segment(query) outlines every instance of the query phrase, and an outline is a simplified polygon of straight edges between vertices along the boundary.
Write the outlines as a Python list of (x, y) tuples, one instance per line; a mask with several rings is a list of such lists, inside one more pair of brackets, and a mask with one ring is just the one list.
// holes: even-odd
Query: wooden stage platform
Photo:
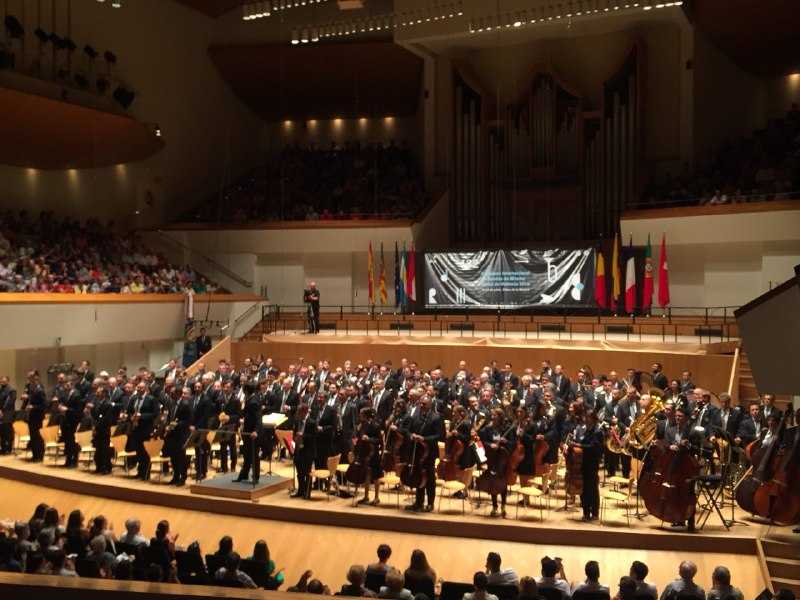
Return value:
[[(791, 528), (775, 527), (753, 520), (737, 509), (736, 518), (747, 523), (727, 531), (714, 513), (703, 531), (692, 535), (661, 526), (659, 521), (650, 517), (628, 519), (622, 506), (608, 505), (603, 523), (582, 523), (580, 510), (563, 511), (563, 494), (557, 491), (550, 500), (550, 508), (540, 512), (536, 507), (516, 509), (510, 493), (507, 519), (490, 518), (488, 514), (491, 507), (485, 496), (480, 508), (466, 503), (466, 514), (462, 514), (461, 500), (443, 498), (439, 510), (429, 514), (408, 513), (401, 508), (408, 501), (406, 496), (387, 491), (382, 493), (382, 504), (377, 507), (353, 507), (353, 501), (314, 491), (311, 500), (293, 499), (285, 491), (250, 500), (195, 495), (185, 488), (175, 488), (159, 482), (143, 482), (123, 476), (98, 476), (85, 471), (67, 470), (62, 467), (31, 463), (26, 460), (6, 456), (0, 458), (0, 478), (101, 498), (218, 514), (296, 523), (441, 536), (543, 544), (565, 544), (603, 548), (622, 548), (703, 552), (720, 552), (723, 545), (725, 553), (753, 555), (757, 552), (756, 539), (768, 535), (772, 539), (792, 539)], [(289, 463), (278, 463), (273, 469), (276, 474), (291, 478), (292, 470)]]

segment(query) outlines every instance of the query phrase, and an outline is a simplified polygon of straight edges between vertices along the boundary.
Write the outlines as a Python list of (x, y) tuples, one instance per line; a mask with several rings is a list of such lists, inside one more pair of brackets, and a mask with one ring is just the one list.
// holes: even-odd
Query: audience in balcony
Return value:
[(190, 291), (197, 293), (215, 292), (218, 288), (189, 267), (177, 267), (168, 263), (167, 259), (145, 248), (134, 235), (124, 235), (115, 230), (113, 222), (103, 224), (91, 218), (83, 222), (67, 218), (59, 218), (50, 212), (43, 212), (35, 219), (24, 210), (17, 213), (8, 211), (0, 214), (0, 292), (101, 293), (178, 293)]
[(225, 191), (219, 200), (204, 203), (188, 215), (188, 220), (210, 222), (235, 222), (289, 220), (320, 220), (362, 218), (390, 218), (415, 216), (426, 203), (423, 182), (412, 153), (405, 144), (398, 145), (393, 141), (386, 145), (348, 142), (343, 145), (333, 143), (325, 149), (312, 146), (287, 146), (273, 162), (246, 175)]
[(667, 173), (663, 180), (651, 179), (643, 193), (643, 205), (711, 205), (769, 200), (787, 198), (800, 194), (800, 108), (794, 103), (784, 118), (771, 120), (765, 129), (754, 132), (751, 137), (725, 141), (707, 167), (692, 172), (687, 164), (680, 175)]

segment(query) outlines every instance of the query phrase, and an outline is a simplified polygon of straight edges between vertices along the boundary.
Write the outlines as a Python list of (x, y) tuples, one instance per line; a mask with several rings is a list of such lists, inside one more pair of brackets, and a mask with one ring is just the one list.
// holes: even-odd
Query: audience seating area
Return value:
[(9, 212), (0, 213), (0, 292), (99, 293), (179, 293), (191, 290), (197, 293), (212, 293), (222, 291), (214, 284), (188, 266), (171, 265), (166, 259), (143, 246), (133, 234), (120, 234), (112, 221), (104, 224), (90, 218), (83, 222), (68, 218), (60, 218), (49, 212), (42, 212), (35, 218), (23, 210), (17, 213)]
[[(32, 584), (41, 584), (40, 575), (53, 575), (56, 587), (75, 577), (96, 580), (117, 580), (121, 590), (131, 593), (130, 582), (141, 581), (181, 585), (182, 592), (190, 596), (197, 595), (196, 586), (277, 590), (284, 582), (283, 570), (277, 568), (264, 539), (257, 541), (250, 557), (242, 560), (230, 535), (222, 537), (216, 551), (204, 553), (196, 540), (186, 548), (179, 547), (167, 520), (158, 521), (153, 538), (142, 536), (140, 520), (133, 518), (126, 519), (124, 534), (118, 536), (103, 515), (95, 517), (86, 525), (82, 512), (74, 509), (65, 520), (56, 508), (40, 503), (28, 521), (2, 521), (0, 527), (0, 590), (10, 583), (20, 584), (23, 575), (11, 580), (9, 573), (30, 574)], [(629, 576), (622, 577), (617, 585), (601, 584), (602, 569), (595, 560), (588, 562), (584, 573), (569, 579), (558, 559), (541, 557), (541, 576), (520, 576), (511, 568), (503, 567), (501, 556), (491, 551), (486, 558), (475, 557), (476, 573), (471, 583), (438, 579), (423, 550), (414, 549), (405, 571), (393, 566), (391, 546), (382, 543), (377, 550), (378, 561), (367, 566), (351, 565), (345, 573), (346, 582), (335, 595), (392, 598), (399, 600), (458, 600), (471, 598), (476, 590), (482, 593), (474, 597), (504, 600), (612, 600), (658, 600), (658, 589), (646, 580), (649, 570), (643, 562), (635, 561), (631, 566)], [(660, 598), (673, 598), (669, 589), (678, 586), (682, 600), (743, 600), (741, 592), (732, 585), (730, 572), (724, 567), (717, 567), (713, 573), (698, 573), (694, 563), (683, 561), (678, 568), (680, 578), (666, 587)], [(307, 571), (285, 591), (328, 595), (336, 588), (312, 578), (312, 571)], [(780, 600), (794, 600), (791, 590), (782, 590)], [(710, 584), (708, 594), (702, 589), (706, 581)], [(87, 582), (86, 587), (94, 589), (95, 584)], [(156, 587), (149, 591), (168, 590)]]
[(319, 220), (363, 218), (408, 218), (414, 216), (427, 204), (422, 178), (411, 151), (405, 144), (396, 145), (392, 140), (388, 145), (348, 142), (341, 146), (333, 143), (327, 148), (287, 146), (274, 162), (250, 172), (225, 191), (218, 200), (206, 201), (182, 219), (187, 221), (241, 223), (249, 221)]
[(639, 208), (666, 206), (721, 204), (784, 199), (799, 196), (800, 186), (800, 107), (794, 103), (784, 118), (771, 120), (765, 129), (754, 132), (750, 137), (731, 140), (721, 146), (707, 166), (691, 173), (687, 164), (681, 174), (668, 173), (660, 180), (653, 178), (644, 191)]

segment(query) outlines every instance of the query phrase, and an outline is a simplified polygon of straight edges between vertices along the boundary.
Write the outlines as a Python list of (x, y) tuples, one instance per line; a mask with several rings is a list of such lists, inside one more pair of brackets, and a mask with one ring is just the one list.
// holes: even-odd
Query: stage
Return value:
[[(635, 498), (630, 498), (629, 508), (610, 500), (605, 507), (603, 522), (583, 523), (580, 509), (564, 510), (564, 494), (559, 490), (543, 500), (541, 513), (537, 498), (533, 507), (517, 507), (515, 494), (509, 494), (508, 519), (489, 518), (491, 505), (484, 494), (480, 507), (465, 502), (463, 515), (461, 500), (442, 497), (433, 513), (410, 513), (401, 509), (412, 497), (387, 490), (382, 492), (380, 506), (353, 506), (353, 500), (314, 491), (310, 500), (291, 498), (285, 489), (254, 499), (197, 494), (198, 489), (176, 488), (159, 481), (142, 482), (115, 470), (115, 476), (99, 476), (88, 472), (42, 464), (34, 464), (22, 459), (6, 456), (0, 458), (0, 478), (96, 497), (233, 516), (349, 528), (546, 544), (562, 544), (569, 538), (571, 545), (607, 548), (626, 548), (717, 552), (722, 544), (727, 553), (756, 555), (756, 539), (768, 536), (772, 539), (792, 541), (791, 528), (772, 526), (752, 519), (736, 507), (736, 519), (747, 524), (735, 524), (727, 531), (716, 514), (712, 513), (702, 531), (691, 534), (665, 526), (652, 517), (627, 517), (625, 513), (635, 511)], [(273, 464), (274, 473), (285, 478), (287, 485), (292, 475), (291, 463)], [(730, 511), (729, 505), (722, 514), (728, 519)], [(247, 490), (247, 484), (236, 484)]]

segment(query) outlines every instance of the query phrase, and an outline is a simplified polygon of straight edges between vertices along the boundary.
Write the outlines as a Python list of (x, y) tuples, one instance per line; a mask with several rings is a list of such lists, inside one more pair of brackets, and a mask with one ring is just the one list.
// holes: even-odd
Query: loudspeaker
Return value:
[(738, 323), (743, 347), (747, 355), (758, 392), (784, 395), (800, 395), (800, 379), (797, 375), (797, 358), (800, 354), (800, 264), (795, 269), (795, 277), (787, 281), (743, 306), (734, 313)]

